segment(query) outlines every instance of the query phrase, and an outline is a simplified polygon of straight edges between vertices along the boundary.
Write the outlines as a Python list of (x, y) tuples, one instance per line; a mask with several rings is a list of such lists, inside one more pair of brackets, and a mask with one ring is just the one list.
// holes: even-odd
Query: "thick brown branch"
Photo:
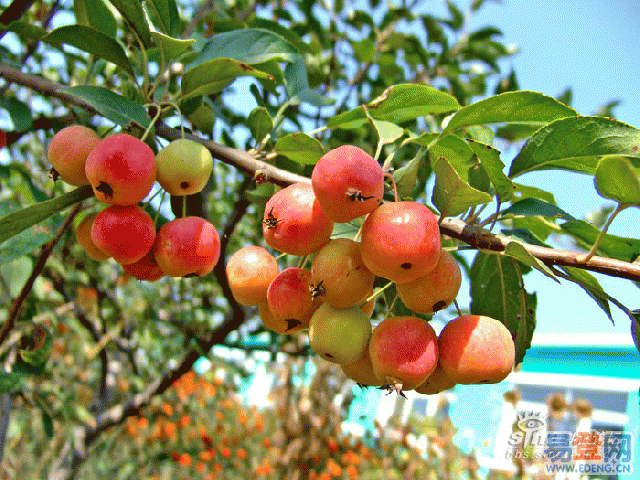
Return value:
[[(569, 266), (580, 268), (621, 278), (640, 281), (640, 265), (609, 258), (594, 256), (586, 262), (579, 261), (583, 253), (549, 248), (519, 242), (532, 255), (548, 265)], [(515, 241), (511, 237), (493, 234), (475, 225), (470, 225), (459, 219), (447, 217), (443, 219), (440, 225), (441, 233), (457, 239), (477, 248), (495, 251), (503, 251), (510, 242)]]

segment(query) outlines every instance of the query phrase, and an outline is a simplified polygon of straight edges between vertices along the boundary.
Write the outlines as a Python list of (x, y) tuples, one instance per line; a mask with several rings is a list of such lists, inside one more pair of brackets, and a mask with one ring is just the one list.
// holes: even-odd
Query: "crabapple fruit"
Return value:
[(432, 313), (447, 307), (456, 297), (461, 285), (461, 273), (459, 265), (453, 256), (443, 250), (440, 254), (438, 262), (433, 270), (425, 275), (409, 282), (398, 284), (397, 289), (398, 295), (408, 309), (421, 313)]
[(321, 303), (320, 298), (313, 299), (311, 294), (312, 282), (310, 271), (295, 267), (289, 267), (278, 274), (269, 285), (267, 292), (267, 302), (270, 310), (278, 320), (287, 322), (287, 333), (297, 327), (308, 328), (310, 319)]
[(403, 390), (411, 390), (425, 382), (435, 369), (438, 361), (438, 349), (437, 336), (433, 328), (425, 321), (419, 318), (410, 316), (387, 317), (374, 329), (369, 344), (369, 350), (373, 367), (377, 378), (384, 384), (399, 392)]
[(410, 281), (427, 274), (436, 266), (441, 250), (440, 234), (436, 216), (423, 203), (402, 201), (382, 204), (368, 216), (362, 226), (361, 251), (364, 263), (375, 275), (387, 278), (398, 284)]
[(274, 332), (282, 335), (294, 333), (304, 329), (308, 326), (303, 323), (290, 322), (286, 319), (281, 319), (275, 316), (271, 310), (266, 300), (257, 306), (259, 316), (264, 326), (268, 329)]
[(165, 276), (165, 274), (158, 265), (153, 252), (153, 247), (141, 259), (136, 262), (121, 266), (126, 274), (139, 280), (148, 281), (155, 281)]
[(341, 368), (347, 377), (361, 385), (376, 386), (381, 386), (382, 382), (376, 377), (371, 360), (368, 347), (367, 347), (361, 357), (354, 362), (341, 365)]
[(47, 152), (47, 157), (49, 162), (63, 181), (71, 185), (80, 186), (89, 184), (85, 169), (85, 165), (88, 157), (91, 152), (101, 141), (99, 135), (93, 130), (87, 127), (80, 125), (72, 125), (62, 129), (56, 133), (49, 144)]
[(264, 247), (251, 245), (243, 247), (234, 253), (229, 259), (226, 266), (226, 273), (233, 296), (238, 303), (247, 306), (254, 306), (266, 301), (268, 287), (279, 272), (279, 268), (275, 259)]
[(263, 233), (266, 243), (276, 250), (293, 255), (303, 256), (317, 251), (329, 241), (333, 228), (333, 223), (322, 211), (313, 192), (312, 186), (307, 183), (300, 182), (291, 185), (275, 193), (266, 203), (263, 221)]
[(439, 360), (443, 370), (449, 378), (459, 384), (497, 383), (505, 379), (513, 369), (515, 358), (515, 348), (510, 331), (498, 320), (483, 315), (463, 315), (448, 322), (441, 332), (438, 341), (440, 356)]
[(136, 205), (110, 205), (97, 214), (91, 228), (91, 237), (94, 243), (99, 249), (113, 257), (117, 262), (123, 265), (136, 262), (142, 258), (153, 246), (156, 234), (154, 222), (146, 212)]
[(91, 213), (86, 215), (78, 225), (76, 229), (76, 238), (78, 242), (83, 248), (87, 255), (94, 260), (98, 261), (102, 261), (110, 258), (110, 255), (102, 251), (96, 246), (91, 237), (91, 229), (94, 221), (98, 213)]
[(159, 151), (156, 157), (157, 171), (157, 181), (170, 195), (183, 196), (201, 192), (212, 173), (213, 159), (211, 153), (204, 145), (189, 139), (180, 138), (173, 141)]
[(101, 141), (91, 152), (87, 158), (85, 167), (86, 175), (94, 191), (95, 196), (102, 202), (121, 205), (133, 205), (139, 202), (149, 193), (156, 178), (156, 163), (154, 154), (150, 147), (141, 140), (128, 134), (120, 133), (108, 137)]
[(365, 295), (372, 289), (375, 278), (374, 274), (367, 269), (362, 260), (360, 250), (360, 244), (350, 239), (344, 238), (337, 238), (330, 241), (317, 252), (312, 262), (311, 273), (315, 285), (314, 294), (319, 296), (327, 303), (338, 308), (346, 308), (360, 303), (365, 299)]
[(155, 258), (160, 268), (169, 276), (175, 277), (192, 276), (203, 276), (210, 273), (218, 261), (220, 254), (220, 238), (214, 226), (206, 220), (199, 217), (189, 216), (175, 219), (163, 225), (158, 231), (154, 247)]
[(345, 223), (371, 212), (381, 203), (384, 192), (384, 174), (382, 168), (375, 159), (358, 147), (350, 145), (344, 145), (328, 152), (317, 162), (313, 169), (311, 177), (314, 192), (322, 209), (333, 222)]
[(439, 363), (438, 363), (433, 373), (429, 376), (425, 382), (414, 389), (416, 392), (427, 395), (435, 394), (453, 388), (456, 384), (456, 382), (450, 379), (446, 374)]
[(329, 362), (340, 364), (346, 364), (353, 363), (361, 357), (367, 347), (372, 331), (371, 323), (362, 309), (356, 306), (345, 308), (335, 308), (324, 302), (314, 313), (309, 323), (309, 344), (312, 350)]

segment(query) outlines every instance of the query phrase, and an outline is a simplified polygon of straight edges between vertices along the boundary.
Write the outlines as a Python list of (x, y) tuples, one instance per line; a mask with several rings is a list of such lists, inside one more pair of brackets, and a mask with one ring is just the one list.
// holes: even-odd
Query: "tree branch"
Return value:
[[(607, 258), (595, 256), (586, 262), (579, 262), (580, 253), (553, 249), (522, 243), (529, 253), (549, 265), (571, 266), (617, 277), (640, 281), (640, 265)], [(204, 140), (188, 133), (187, 137), (204, 145), (211, 150), (213, 157), (230, 164), (252, 176), (259, 170), (267, 176), (267, 180), (279, 185), (286, 185), (296, 182), (310, 182), (308, 178), (280, 169), (261, 161), (244, 151), (224, 146), (211, 141)], [(476, 248), (497, 251), (503, 251), (513, 238), (492, 234), (476, 225), (470, 225), (456, 218), (443, 218), (440, 225), (441, 233), (460, 240)], [(44, 95), (56, 97), (67, 103), (75, 105), (95, 114), (99, 114), (94, 108), (81, 99), (59, 92), (61, 85), (37, 75), (23, 73), (6, 65), (0, 65), (0, 77), (32, 89)], [(180, 132), (161, 123), (155, 126), (157, 135), (168, 140), (176, 139), (182, 137)]]
[[(580, 262), (582, 253), (563, 250), (558, 250), (519, 242), (532, 255), (548, 265), (569, 266), (593, 271), (611, 276), (633, 280), (640, 281), (640, 265), (604, 257), (594, 256), (586, 262)], [(507, 245), (514, 240), (510, 237), (494, 234), (476, 225), (468, 224), (457, 218), (445, 217), (440, 224), (441, 233), (462, 241), (476, 248), (494, 251), (504, 251)]]

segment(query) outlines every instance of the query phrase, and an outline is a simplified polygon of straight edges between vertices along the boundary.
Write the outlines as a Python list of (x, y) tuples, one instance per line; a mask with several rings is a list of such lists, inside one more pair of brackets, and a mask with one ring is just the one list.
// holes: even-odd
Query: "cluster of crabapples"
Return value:
[[(396, 284), (398, 296), (409, 310), (420, 313), (431, 313), (446, 307), (455, 299), (461, 284), (460, 268), (454, 257), (442, 249), (437, 217), (423, 203), (408, 201), (383, 202), (385, 172), (376, 160), (358, 147), (346, 145), (327, 152), (314, 167), (310, 183), (296, 183), (276, 192), (266, 203), (262, 225), (265, 243), (274, 250), (299, 257), (312, 256), (310, 269), (290, 267), (281, 271), (274, 256), (265, 248), (253, 245), (240, 248), (228, 260), (226, 270), (231, 290), (238, 303), (248, 306), (257, 306), (259, 315), (266, 328), (280, 334), (288, 334), (307, 329), (310, 348), (327, 361), (339, 364), (347, 376), (362, 385), (379, 386), (400, 391), (413, 389), (424, 394), (438, 393), (457, 384), (496, 383), (505, 379), (514, 366), (515, 348), (510, 332), (501, 322), (485, 316), (467, 315), (449, 321), (439, 336), (427, 321), (414, 316), (388, 316), (373, 329), (370, 319), (379, 290), (374, 292), (374, 279), (381, 276)], [(357, 239), (331, 237), (335, 223), (345, 223), (366, 215)]]
[(112, 258), (119, 263), (127, 274), (140, 280), (153, 281), (166, 276), (178, 277), (195, 275), (200, 276), (210, 273), (220, 257), (220, 238), (214, 226), (203, 218), (192, 216), (177, 218), (156, 229), (156, 224), (149, 214), (138, 205), (148, 194), (156, 180), (168, 194), (182, 196), (202, 191), (211, 174), (213, 161), (210, 151), (195, 141), (184, 139), (174, 140), (156, 154), (144, 141), (125, 133), (119, 133), (101, 139), (93, 129), (79, 125), (73, 125), (64, 128), (55, 134), (48, 146), (48, 159), (53, 168), (54, 178), (58, 177), (73, 186), (91, 185), (96, 198), (109, 205), (100, 211), (85, 215), (76, 230), (77, 241), (91, 258), (100, 261)]

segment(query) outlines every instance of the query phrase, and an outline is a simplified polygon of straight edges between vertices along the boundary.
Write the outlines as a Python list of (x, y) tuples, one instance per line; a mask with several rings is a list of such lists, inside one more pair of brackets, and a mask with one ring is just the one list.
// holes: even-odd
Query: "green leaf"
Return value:
[(113, 14), (104, 2), (104, 0), (74, 0), (74, 10), (77, 24), (95, 28), (109, 37), (115, 40), (117, 31), (117, 22)]
[(477, 163), (473, 156), (474, 155), (468, 143), (463, 139), (455, 135), (451, 135), (437, 139), (436, 143), (432, 145), (428, 152), (432, 167), (440, 157), (445, 157), (456, 171), (459, 176), (466, 182), (468, 182), (468, 177), (469, 167)]
[(32, 259), (26, 256), (22, 256), (10, 262), (6, 263), (0, 265), (0, 276), (3, 283), (6, 287), (0, 295), (8, 294), (10, 298), (17, 298), (29, 277), (33, 267), (33, 263)]
[[(398, 124), (420, 117), (432, 114), (457, 110), (460, 106), (454, 97), (431, 86), (411, 84), (399, 84), (387, 88), (382, 95), (375, 99), (366, 106), (371, 117), (378, 120), (383, 120)], [(367, 122), (367, 116), (362, 106), (332, 117), (327, 123), (328, 128), (358, 128)]]
[(520, 216), (539, 216), (566, 219), (567, 220), (576, 220), (573, 216), (553, 204), (545, 202), (536, 198), (527, 198), (511, 204), (512, 206), (502, 211), (501, 216), (503, 217), (507, 215)]
[(42, 222), (32, 226), (12, 237), (2, 244), (0, 251), (0, 264), (7, 263), (32, 252), (52, 239), (55, 232), (61, 223), (61, 216), (55, 215)]
[(271, 31), (282, 37), (297, 49), (297, 51), (302, 54), (307, 53), (312, 53), (310, 47), (297, 35), (295, 31), (282, 25), (276, 21), (265, 19), (266, 18), (254, 17), (248, 24), (249, 27)]
[(183, 40), (170, 37), (159, 32), (151, 32), (151, 35), (155, 44), (158, 45), (162, 55), (162, 59), (165, 63), (169, 63), (192, 49), (193, 44), (195, 43), (195, 39), (189, 39)]
[(509, 243), (504, 250), (504, 254), (513, 258), (528, 266), (533, 268), (559, 283), (560, 282), (552, 270), (546, 265), (527, 251), (524, 246), (519, 243), (514, 241)]
[(135, 75), (132, 67), (121, 45), (113, 39), (95, 28), (79, 25), (68, 25), (56, 29), (41, 39), (43, 41), (59, 48), (63, 44), (68, 44), (86, 52), (95, 55), (112, 63), (124, 70), (131, 75)]
[(607, 315), (609, 319), (613, 322), (608, 296), (605, 291), (594, 276), (591, 273), (584, 269), (566, 266), (563, 266), (562, 269), (568, 276), (574, 279), (579, 286), (583, 288), (586, 292), (598, 305)]
[(217, 58), (227, 58), (234, 59), (240, 62), (252, 65), (266, 62), (273, 59), (281, 61), (293, 62), (298, 58), (299, 54), (296, 48), (282, 37), (268, 30), (253, 28), (243, 29), (220, 33), (212, 36), (205, 44), (199, 54), (190, 66), (198, 65)]
[(320, 142), (316, 139), (306, 134), (301, 133), (292, 133), (278, 139), (274, 148), (275, 152), (301, 164), (315, 165), (319, 159), (323, 156), (325, 152)]
[(155, 25), (164, 33), (171, 37), (178, 37), (180, 34), (180, 21), (179, 14), (175, 0), (147, 0), (146, 4)]
[(14, 127), (13, 129), (18, 132), (25, 132), (33, 129), (33, 122), (31, 109), (26, 104), (14, 97), (10, 97), (0, 96), (0, 107), (1, 107), (7, 110), (10, 116)]
[(371, 122), (375, 129), (378, 135), (379, 143), (383, 145), (395, 142), (404, 135), (404, 129), (393, 123), (381, 120), (371, 119)]
[(555, 204), (555, 199), (553, 194), (539, 188), (526, 185), (520, 184), (513, 182), (516, 187), (516, 192), (515, 197), (523, 199), (526, 198), (536, 198), (544, 201), (550, 203)]
[(634, 171), (629, 160), (625, 157), (615, 155), (602, 157), (596, 167), (595, 177), (596, 189), (601, 196), (611, 199), (621, 204), (629, 204), (640, 205), (640, 183), (638, 179), (638, 173)]
[(635, 157), (636, 165), (640, 165), (640, 151), (636, 148), (640, 143), (640, 130), (616, 120), (599, 117), (575, 117), (557, 120), (540, 129), (532, 136), (512, 162), (509, 177), (513, 178), (529, 171), (549, 169), (563, 169), (594, 175), (599, 157), (606, 155), (621, 155), (629, 157)]
[(18, 373), (12, 372), (7, 372), (0, 370), (0, 394), (10, 392), (20, 381), (21, 377)]
[(401, 198), (410, 197), (413, 195), (418, 177), (418, 173), (424, 164), (426, 157), (426, 149), (422, 148), (417, 153), (415, 157), (393, 172), (393, 176), (396, 186), (398, 194)]
[(269, 134), (272, 132), (274, 126), (273, 121), (266, 108), (264, 107), (256, 107), (250, 114), (247, 122), (254, 138), (258, 144)]
[(38, 41), (47, 34), (46, 30), (29, 22), (22, 20), (11, 21), (8, 25), (0, 24), (0, 31), (10, 31), (19, 36), (22, 41)]
[(562, 104), (553, 98), (537, 92), (527, 91), (516, 91), (503, 93), (462, 108), (450, 119), (442, 134), (447, 135), (457, 129), (471, 125), (495, 123), (527, 122), (543, 125), (558, 119), (578, 115), (575, 110)]
[(503, 171), (504, 165), (500, 157), (500, 151), (488, 145), (468, 139), (469, 146), (476, 156), (487, 173), (496, 190), (499, 199), (503, 202), (511, 200), (516, 189), (512, 182)]
[(530, 267), (519, 264), (516, 260), (500, 255), (479, 252), (476, 257), (470, 269), (471, 286), (470, 291), (471, 299), (470, 310), (471, 314), (485, 315), (501, 321), (509, 330), (515, 339), (516, 347), (516, 364), (521, 363), (530, 345), (536, 323), (535, 316), (537, 302), (536, 295), (527, 293), (521, 285), (521, 277), (530, 271)]
[(0, 218), (0, 245), (13, 236), (65, 209), (70, 206), (93, 196), (93, 191), (90, 185), (86, 185), (78, 188), (72, 191), (50, 200), (31, 205), (21, 210), (7, 214)]
[(201, 104), (191, 113), (188, 116), (189, 119), (197, 129), (207, 135), (211, 135), (214, 127), (214, 123), (215, 119), (212, 109), (208, 104)]
[(105, 88), (101, 87), (85, 85), (69, 87), (58, 90), (81, 99), (88, 103), (106, 118), (123, 127), (127, 127), (134, 124), (146, 129), (150, 124), (150, 120), (144, 108), (128, 99)]
[(150, 47), (151, 43), (150, 34), (150, 28), (148, 23), (142, 6), (142, 2), (129, 0), (109, 0), (112, 5), (119, 11), (126, 23), (137, 35), (143, 43), (145, 47)]
[(251, 76), (271, 80), (275, 80), (270, 74), (260, 71), (248, 65), (233, 59), (227, 58), (218, 58), (198, 65), (185, 72), (182, 78), (181, 86), (183, 99), (197, 95), (209, 95), (217, 93), (230, 84), (238, 77), (243, 76)]
[[(599, 246), (599, 251), (606, 256), (627, 262), (633, 262), (640, 254), (640, 240), (631, 238), (622, 237), (606, 234)], [(582, 220), (575, 220), (566, 222), (560, 226), (563, 231), (584, 242), (589, 246), (595, 243), (600, 231), (592, 225)]]
[(471, 207), (479, 204), (490, 203), (492, 199), (491, 195), (473, 188), (463, 181), (455, 170), (445, 157), (442, 157), (434, 163), (433, 169), (436, 176), (436, 181), (431, 199), (443, 216), (455, 216), (463, 213)]

